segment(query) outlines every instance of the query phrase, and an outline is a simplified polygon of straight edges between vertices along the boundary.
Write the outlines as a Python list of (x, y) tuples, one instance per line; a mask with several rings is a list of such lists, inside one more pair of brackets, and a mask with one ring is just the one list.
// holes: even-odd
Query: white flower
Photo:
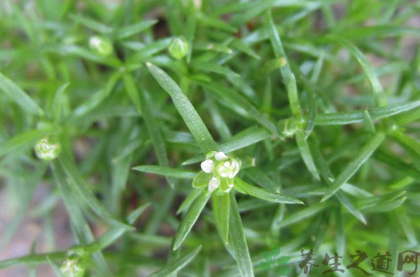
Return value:
[(238, 162), (234, 159), (233, 158), (231, 162), (227, 161), (220, 165), (219, 165), (217, 170), (220, 176), (225, 178), (229, 178), (231, 179), (235, 177), (239, 171), (240, 166)]
[(61, 145), (57, 141), (51, 140), (48, 138), (44, 138), (37, 142), (35, 146), (35, 152), (38, 158), (46, 160), (51, 160), (57, 158), (61, 151)]
[(212, 160), (208, 159), (206, 160), (201, 163), (201, 167), (202, 169), (205, 173), (209, 173), (213, 172), (214, 166), (214, 162)]
[(208, 187), (210, 192), (212, 192), (220, 186), (220, 179), (216, 177), (214, 177), (209, 181), (209, 185)]
[(79, 266), (78, 261), (79, 260), (70, 259), (68, 259), (64, 261), (60, 269), (64, 276), (69, 277), (76, 277), (83, 276), (83, 274), (85, 270)]
[(234, 186), (234, 178), (238, 173), (240, 169), (241, 165), (241, 161), (237, 158), (232, 155), (227, 155), (223, 152), (210, 151), (212, 152), (207, 153), (206, 158), (201, 164), (202, 172), (196, 176), (193, 181), (193, 186), (196, 188), (201, 188), (207, 186), (209, 191), (212, 192), (216, 190), (225, 193), (229, 192)]
[(221, 152), (219, 152), (215, 154), (215, 156), (216, 160), (220, 161), (228, 159), (228, 158), (225, 153)]

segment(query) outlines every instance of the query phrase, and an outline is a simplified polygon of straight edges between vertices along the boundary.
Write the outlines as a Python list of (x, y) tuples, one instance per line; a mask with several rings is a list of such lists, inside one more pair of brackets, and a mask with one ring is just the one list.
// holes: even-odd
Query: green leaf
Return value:
[(297, 144), (302, 157), (305, 164), (308, 169), (316, 179), (320, 179), (318, 171), (316, 167), (308, 144), (306, 140), (306, 136), (304, 131), (302, 130), (297, 130), (296, 134), (295, 135)]
[[(320, 171), (321, 175), (328, 186), (331, 186), (331, 180), (334, 180), (335, 178), (329, 167), (327, 163), (323, 157), (317, 144), (311, 142), (311, 150), (314, 156), (314, 159), (317, 164)], [(350, 199), (341, 191), (337, 191), (336, 196), (342, 205), (354, 216), (364, 224), (367, 224), (366, 220), (363, 214), (355, 207)], [(341, 188), (345, 191), (346, 185), (345, 183)], [(362, 196), (365, 197), (366, 195)]]
[(133, 78), (130, 74), (125, 74), (123, 77), (124, 85), (128, 94), (130, 98), (137, 110), (140, 115), (142, 111), (142, 104), (140, 98), (139, 92), (137, 89), (135, 82)]
[[(220, 203), (220, 225), (222, 236), (222, 238), (225, 244), (229, 243), (228, 242), (229, 227), (230, 207), (230, 197), (228, 193), (224, 194), (219, 197), (220, 199), (219, 203)], [(213, 197), (217, 197), (219, 196), (215, 196)]]
[(321, 201), (322, 202), (326, 200), (333, 195), (336, 191), (340, 189), (340, 187), (352, 177), (357, 171), (369, 158), (373, 153), (379, 146), (385, 138), (385, 134), (379, 131), (374, 137), (370, 139), (366, 145), (362, 147), (360, 151), (357, 154), (355, 159), (347, 165), (347, 166), (334, 181), (332, 185), (328, 188), (323, 197)]
[(55, 273), (57, 277), (65, 277), (60, 268), (58, 264), (53, 261), (48, 257), (47, 258), (47, 259), (54, 271), (54, 273)]
[(204, 14), (200, 14), (200, 15), (198, 18), (199, 23), (204, 26), (216, 28), (222, 30), (233, 33), (237, 32), (236, 28), (232, 26), (224, 21), (214, 17), (207, 16)]
[[(152, 110), (153, 105), (151, 100), (148, 95), (146, 91), (141, 89), (140, 92), (141, 105), (141, 109), (143, 112), (144, 121), (145, 121), (147, 129), (152, 140), (153, 146), (157, 156), (159, 164), (164, 167), (169, 167), (169, 160), (167, 154), (166, 146), (162, 135), (160, 127), (156, 120)], [(175, 182), (172, 178), (167, 178), (168, 182), (173, 189)]]
[(306, 207), (306, 208), (294, 213), (289, 214), (289, 215), (280, 222), (275, 226), (279, 228), (283, 227), (297, 223), (302, 221), (319, 213), (325, 209), (330, 206), (320, 203), (317, 204)]
[(50, 132), (47, 130), (32, 130), (21, 134), (17, 135), (10, 139), (0, 144), (0, 157), (5, 155), (19, 148), (32, 143), (39, 139), (40, 139), (48, 134)]
[[(94, 238), (92, 233), (82, 213), (80, 203), (76, 199), (80, 197), (76, 190), (70, 186), (65, 177), (65, 173), (63, 168), (57, 159), (50, 162), (53, 174), (61, 196), (63, 199), (70, 216), (72, 229), (73, 229), (78, 242), (82, 244), (88, 244), (93, 242)], [(102, 253), (103, 252), (98, 251), (93, 256), (93, 261), (95, 265), (98, 269), (98, 273), (104, 276), (111, 275), (110, 270)], [(48, 257), (52, 257), (49, 254)], [(122, 228), (126, 229), (125, 227)]]
[(374, 213), (383, 212), (387, 212), (395, 209), (399, 207), (404, 203), (407, 198), (405, 191), (397, 193), (392, 193), (380, 196), (376, 196), (360, 200), (360, 204), (359, 205), (361, 209), (367, 212)]
[(233, 71), (229, 68), (227, 67), (221, 66), (215, 63), (196, 61), (191, 63), (191, 66), (196, 69), (201, 71), (217, 73), (225, 76), (240, 77), (240, 75)]
[(277, 268), (276, 270), (280, 275), (285, 276), (289, 275), (292, 271), (291, 268), (287, 267), (279, 267), (281, 268)]
[(201, 250), (201, 246), (198, 247), (179, 258), (175, 259), (171, 261), (163, 268), (149, 275), (149, 277), (166, 277), (173, 273), (175, 273), (179, 271), (191, 262)]
[(79, 15), (70, 15), (70, 18), (75, 21), (90, 29), (100, 33), (105, 34), (112, 32), (112, 28), (109, 27), (99, 22), (83, 16)]
[(245, 182), (237, 177), (235, 177), (235, 185), (239, 187), (243, 191), (251, 196), (267, 201), (276, 203), (295, 204), (304, 204), (301, 200), (278, 193), (273, 193), (258, 187), (249, 184)]
[(262, 261), (261, 263), (260, 261), (260, 264), (263, 270), (265, 271), (269, 271), (273, 268), (272, 267), (271, 263), (266, 262)]
[(364, 127), (367, 132), (371, 133), (375, 133), (376, 131), (374, 123), (368, 111), (366, 109), (364, 112)]
[(290, 261), (291, 257), (287, 256), (281, 256), (283, 257), (279, 257), (276, 261), (277, 264), (281, 266), (285, 265)]
[(109, 97), (118, 82), (121, 77), (122, 73), (118, 71), (110, 76), (107, 81), (105, 87), (95, 94), (85, 102), (83, 103), (75, 109), (72, 116), (73, 116), (73, 120), (74, 120), (83, 116), (87, 114), (94, 109), (100, 105), (105, 99)]
[(259, 60), (261, 59), (259, 55), (240, 39), (235, 39), (229, 44), (231, 45), (238, 50), (248, 55), (249, 56)]
[(212, 193), (207, 190), (203, 190), (194, 202), (188, 211), (183, 219), (176, 235), (173, 250), (177, 250), (185, 239), (191, 230), (201, 213), (209, 199)]
[(155, 20), (151, 20), (147, 21), (141, 21), (137, 23), (126, 26), (120, 29), (115, 31), (115, 38), (119, 40), (124, 39), (131, 36), (135, 34), (137, 34), (151, 27), (157, 23), (159, 21)]
[[(223, 152), (228, 153), (250, 146), (255, 144), (263, 140), (270, 138), (271, 136), (266, 128), (262, 128), (255, 126), (253, 126), (242, 131), (231, 138), (227, 142), (223, 143), (218, 147), (218, 151), (222, 151)], [(199, 162), (205, 160), (205, 155), (198, 155), (183, 162), (182, 165), (187, 165)]]
[(273, 257), (270, 252), (264, 252), (263, 254), (264, 260), (270, 263), (270, 265), (273, 261)]
[(265, 27), (270, 39), (274, 53), (277, 59), (281, 59), (281, 64), (284, 65), (280, 67), (280, 72), (287, 90), (290, 107), (294, 115), (298, 116), (302, 113), (297, 93), (297, 89), (296, 80), (294, 75), (291, 70), (288, 62), (286, 56), (280, 37), (274, 24), (271, 13), (268, 9), (265, 15)]
[(17, 104), (20, 105), (23, 110), (31, 114), (36, 115), (41, 115), (44, 113), (43, 111), (34, 100), (33, 100), (21, 89), (14, 83), (0, 72), (0, 88), (6, 96)]
[(374, 96), (378, 106), (382, 107), (387, 106), (387, 99), (381, 84), (377, 77), (375, 72), (369, 61), (363, 53), (353, 44), (349, 41), (343, 38), (336, 36), (329, 35), (327, 38), (333, 41), (341, 44), (347, 48), (358, 61), (362, 67), (369, 81), (373, 91)]
[(150, 71), (153, 76), (164, 90), (169, 94), (173, 101), (178, 111), (181, 115), (195, 139), (202, 149), (205, 154), (211, 151), (216, 150), (216, 144), (204, 123), (191, 103), (178, 86), (164, 71), (150, 63), (147, 63), (148, 67)]
[(419, 157), (420, 157), (420, 142), (408, 135), (403, 132), (403, 131), (399, 129), (391, 132), (390, 131), (390, 135), (394, 138), (401, 144), (406, 147), (410, 149)]
[(274, 257), (278, 257), (276, 256), (280, 255), (281, 250), (279, 246), (274, 247), (271, 251), (271, 255)]
[(253, 265), (251, 259), (247, 243), (244, 234), (242, 222), (240, 215), (235, 197), (233, 193), (229, 193), (231, 202), (230, 218), (229, 227), (230, 225), (229, 234), (229, 242), (234, 252), (235, 258), (238, 265), (239, 271), (242, 277), (254, 277)]
[[(364, 111), (351, 111), (347, 112), (343, 112), (322, 114), (318, 114), (316, 120), (316, 125), (342, 125), (363, 122), (364, 120)], [(415, 101), (411, 102), (407, 102), (402, 104), (392, 106), (382, 107), (377, 107), (367, 110), (372, 120), (376, 120), (389, 117), (405, 112), (418, 108), (420, 105), (420, 101)]]
[(369, 38), (376, 37), (385, 37), (402, 36), (408, 34), (417, 35), (415, 36), (420, 36), (420, 32), (418, 28), (401, 26), (395, 25), (385, 24), (387, 25), (380, 25), (366, 26), (355, 28), (349, 29), (342, 33), (341, 35), (350, 40), (365, 40)]
[(257, 109), (243, 96), (234, 90), (225, 86), (220, 83), (214, 81), (210, 83), (199, 82), (201, 86), (208, 89), (213, 92), (218, 96), (222, 98), (226, 98), (243, 108), (244, 110), (260, 124), (268, 130), (273, 134), (277, 134), (277, 129), (274, 123), (273, 123)]
[(183, 169), (179, 169), (167, 167), (150, 165), (145, 165), (143, 166), (138, 166), (133, 168), (133, 170), (149, 173), (161, 175), (171, 177), (185, 179), (194, 179), (194, 178), (197, 174), (197, 172), (193, 172)]
[(138, 51), (128, 59), (127, 64), (134, 64), (134, 63), (143, 61), (150, 58), (151, 57), (156, 54), (167, 49), (172, 40), (172, 38), (165, 38), (160, 40), (159, 40), (149, 44), (145, 46), (145, 47)]
[(202, 190), (198, 189), (193, 189), (188, 195), (177, 210), (176, 214), (179, 214), (183, 212), (189, 208), (195, 200), (202, 192)]
[(69, 85), (69, 83), (66, 83), (62, 85), (57, 91), (52, 102), (51, 109), (51, 115), (54, 121), (56, 122), (60, 122), (62, 117), (64, 100), (65, 95), (65, 91)]
[(199, 189), (207, 187), (211, 178), (213, 177), (213, 174), (209, 173), (205, 173), (204, 171), (200, 171), (194, 178), (192, 184), (194, 188)]
[(133, 229), (133, 227), (121, 222), (113, 216), (104, 208), (102, 204), (89, 189), (85, 181), (78, 170), (74, 164), (67, 155), (63, 152), (58, 159), (60, 164), (64, 170), (74, 186), (74, 191), (77, 192), (78, 197), (87, 205), (91, 207), (94, 212), (98, 214), (102, 218), (110, 223), (125, 229)]
[(48, 259), (55, 260), (61, 260), (66, 258), (66, 251), (60, 251), (56, 252), (53, 252), (41, 254), (33, 254), (11, 259), (0, 261), (0, 269), (2, 268), (6, 268), (19, 265), (32, 265), (43, 264), (48, 263)]
[(150, 203), (146, 203), (146, 204), (140, 206), (133, 211), (128, 215), (127, 220), (130, 224), (134, 224), (135, 222), (143, 213), (150, 205)]
[(78, 57), (79, 57), (99, 63), (112, 67), (116, 68), (121, 66), (121, 61), (116, 58), (115, 56), (111, 55), (104, 57), (82, 47), (75, 45), (62, 45), (58, 48), (51, 52), (57, 52), (64, 56), (74, 55)]

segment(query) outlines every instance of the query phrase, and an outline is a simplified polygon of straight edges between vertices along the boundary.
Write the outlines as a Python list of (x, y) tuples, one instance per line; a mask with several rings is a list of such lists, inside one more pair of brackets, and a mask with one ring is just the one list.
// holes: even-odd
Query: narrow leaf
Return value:
[(127, 26), (124, 27), (116, 31), (115, 34), (116, 38), (120, 40), (141, 32), (151, 27), (157, 23), (159, 21), (155, 20), (151, 20), (149, 21), (143, 21)]
[(348, 165), (340, 175), (335, 179), (333, 183), (328, 189), (325, 193), (321, 201), (322, 202), (326, 200), (330, 197), (345, 183), (354, 175), (357, 171), (369, 158), (382, 142), (385, 137), (385, 133), (379, 132), (371, 139), (368, 142), (357, 154), (355, 159), (351, 162)]
[(309, 148), (309, 146), (306, 140), (305, 132), (302, 130), (298, 130), (296, 133), (296, 141), (302, 157), (305, 164), (308, 169), (316, 179), (320, 179), (318, 171), (313, 160), (313, 158)]
[(147, 63), (148, 67), (151, 73), (163, 89), (169, 94), (173, 101), (178, 111), (181, 115), (195, 139), (205, 153), (205, 154), (213, 150), (216, 150), (216, 144), (204, 123), (191, 103), (178, 86), (164, 71), (150, 63)]
[(251, 196), (267, 201), (272, 202), (278, 203), (295, 204), (304, 204), (301, 200), (291, 197), (283, 195), (284, 194), (270, 192), (261, 188), (251, 185), (236, 177), (235, 180), (235, 185), (237, 186), (243, 191)]
[(0, 72), (0, 90), (11, 100), (15, 102), (20, 105), (23, 110), (31, 114), (38, 115), (43, 115), (43, 110), (39, 107), (37, 103), (32, 100), (23, 90), (19, 88), (16, 84), (6, 77)]
[(160, 166), (149, 165), (145, 165), (143, 166), (139, 166), (132, 168), (135, 170), (143, 172), (156, 174), (165, 176), (170, 177), (185, 179), (194, 179), (194, 178), (197, 174), (197, 172), (193, 172), (186, 170)]
[(191, 262), (201, 250), (201, 245), (193, 250), (181, 257), (173, 260), (168, 263), (165, 267), (149, 275), (149, 277), (166, 277), (170, 275), (179, 271)]
[(229, 233), (229, 242), (234, 252), (235, 258), (238, 265), (239, 270), (242, 277), (254, 277), (253, 266), (248, 247), (244, 234), (242, 222), (240, 215), (235, 197), (233, 193), (229, 193), (231, 202), (230, 216), (230, 220), (229, 224), (230, 228)]
[(179, 248), (191, 230), (201, 213), (209, 199), (212, 193), (206, 189), (200, 194), (188, 211), (182, 221), (178, 231), (175, 238), (174, 249), (175, 250)]

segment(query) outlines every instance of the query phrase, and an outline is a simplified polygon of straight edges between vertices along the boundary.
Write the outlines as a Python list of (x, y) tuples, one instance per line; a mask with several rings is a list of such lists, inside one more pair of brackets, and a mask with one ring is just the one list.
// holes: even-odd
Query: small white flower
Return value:
[(206, 160), (201, 163), (201, 167), (202, 169), (205, 173), (209, 173), (213, 172), (214, 166), (214, 162), (212, 160), (208, 159)]
[(52, 141), (48, 138), (44, 138), (37, 142), (35, 146), (35, 152), (38, 158), (46, 160), (51, 160), (57, 158), (61, 151), (61, 147), (60, 143), (53, 141)]
[(77, 260), (67, 259), (61, 266), (61, 271), (65, 277), (69, 276), (67, 277), (81, 276), (83, 275), (84, 269), (80, 267), (79, 268), (78, 262)]
[(209, 185), (208, 188), (210, 192), (212, 192), (220, 186), (220, 179), (216, 177), (214, 177), (209, 181)]
[(100, 41), (99, 37), (91, 37), (89, 41), (90, 47), (95, 48), (99, 48), (101, 43), (101, 39)]
[(221, 152), (217, 152), (215, 156), (216, 160), (220, 161), (225, 160), (228, 158), (225, 153)]

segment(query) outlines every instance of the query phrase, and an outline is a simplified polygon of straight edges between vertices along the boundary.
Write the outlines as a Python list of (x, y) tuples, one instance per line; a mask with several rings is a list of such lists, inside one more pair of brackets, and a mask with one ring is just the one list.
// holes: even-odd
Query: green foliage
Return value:
[[(323, 259), (325, 251), (349, 258), (359, 249), (372, 255), (389, 250), (395, 257), (402, 250), (419, 250), (420, 148), (418, 121), (420, 117), (420, 75), (419, 26), (411, 26), (420, 8), (418, 1), (352, 1), (216, 0), (90, 1), (6, 1), (0, 1), (0, 186), (3, 211), (8, 212), (4, 231), (0, 227), (0, 253), (14, 247), (26, 220), (34, 220), (43, 232), (37, 243), (49, 242), (39, 254), (28, 246), (27, 255), (0, 260), (0, 270), (13, 270), (17, 266), (27, 266), (30, 276), (37, 276), (38, 265), (45, 264), (58, 276), (215, 276), (302, 276), (301, 269), (297, 266), (302, 250), (314, 249), (314, 258)], [(57, 218), (54, 211), (66, 209), (68, 224), (59, 227), (73, 239), (72, 246), (62, 250), (55, 242)], [(312, 268), (312, 274), (319, 277), (325, 269)], [(347, 276), (358, 276), (350, 269), (346, 269)], [(393, 273), (397, 275), (397, 265), (392, 264)]]

